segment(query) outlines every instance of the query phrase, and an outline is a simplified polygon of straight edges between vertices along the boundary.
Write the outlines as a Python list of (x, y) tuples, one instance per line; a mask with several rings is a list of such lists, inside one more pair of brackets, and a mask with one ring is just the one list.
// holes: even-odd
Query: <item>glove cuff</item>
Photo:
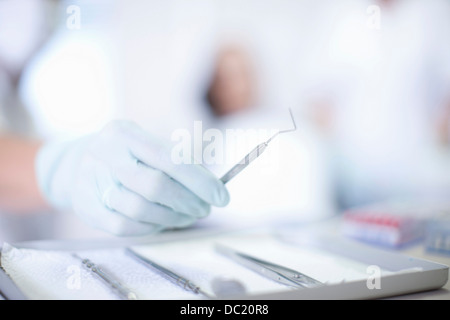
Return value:
[(70, 182), (73, 168), (67, 172), (62, 165), (66, 160), (66, 155), (74, 146), (74, 142), (62, 141), (53, 141), (45, 144), (39, 151), (35, 160), (35, 164), (38, 186), (42, 194), (49, 204), (58, 209), (65, 209), (69, 208), (71, 204), (67, 189)]

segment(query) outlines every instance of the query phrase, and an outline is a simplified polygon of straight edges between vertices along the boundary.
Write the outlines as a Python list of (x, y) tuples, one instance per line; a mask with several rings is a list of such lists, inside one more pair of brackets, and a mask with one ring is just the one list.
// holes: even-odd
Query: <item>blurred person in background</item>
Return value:
[[(300, 116), (298, 104), (290, 105), (301, 130), (275, 138), (264, 154), (229, 183), (228, 187), (234, 198), (230, 203), (213, 217), (222, 225), (246, 225), (304, 223), (308, 221), (318, 221), (334, 214), (334, 210), (330, 187), (327, 178), (327, 167), (324, 159), (324, 153), (308, 126)], [(258, 144), (266, 140), (275, 132), (293, 127), (287, 106), (274, 104), (266, 96), (264, 90), (279, 94), (274, 87), (264, 89), (264, 83), (268, 65), (273, 67), (273, 61), (261, 59), (256, 52), (265, 47), (251, 40), (243, 30), (241, 34), (234, 34), (233, 40), (221, 42), (217, 46), (216, 54), (206, 92), (205, 112), (214, 115), (209, 126), (221, 130), (224, 137), (224, 163), (208, 167), (219, 175), (239, 161), (247, 153)], [(231, 129), (239, 138), (230, 138), (227, 134)], [(295, 43), (294, 36), (285, 38)], [(280, 80), (272, 74), (273, 81)]]
[(206, 96), (207, 102), (215, 116), (220, 117), (239, 112), (253, 107), (256, 102), (256, 76), (253, 63), (245, 49), (236, 45), (229, 44), (219, 48), (214, 68), (212, 71), (212, 77), (210, 86), (207, 91)]

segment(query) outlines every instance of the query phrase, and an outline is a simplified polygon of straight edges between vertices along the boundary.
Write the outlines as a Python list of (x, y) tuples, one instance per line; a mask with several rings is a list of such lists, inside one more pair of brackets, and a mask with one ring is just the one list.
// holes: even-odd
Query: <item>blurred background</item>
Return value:
[[(223, 134), (226, 160), (203, 164), (220, 176), (271, 132), (291, 127), (288, 108), (292, 109), (299, 130), (278, 137), (262, 157), (229, 183), (231, 202), (228, 207), (214, 210), (200, 225), (251, 226), (265, 224), (318, 221), (333, 216), (353, 207), (392, 200), (442, 202), (450, 198), (450, 40), (450, 1), (446, 0), (244, 0), (132, 0), (59, 1), (45, 0), (0, 0), (0, 129), (2, 133), (26, 136), (45, 141), (78, 137), (100, 129), (112, 119), (131, 119), (153, 134), (174, 144), (173, 133), (180, 129), (186, 130), (206, 148), (207, 144), (201, 133), (212, 128)], [(19, 217), (4, 212), (0, 217), (0, 239), (30, 239), (95, 235), (70, 215), (43, 214)], [(199, 137), (194, 124), (201, 120), (202, 130)]]

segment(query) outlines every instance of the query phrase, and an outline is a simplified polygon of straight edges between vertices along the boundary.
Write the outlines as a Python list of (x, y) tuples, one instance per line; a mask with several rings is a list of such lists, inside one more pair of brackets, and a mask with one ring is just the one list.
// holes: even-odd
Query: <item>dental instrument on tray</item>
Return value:
[(179, 286), (188, 291), (192, 292), (196, 294), (200, 294), (208, 298), (211, 298), (211, 296), (202, 290), (202, 289), (186, 278), (178, 274), (173, 271), (166, 268), (149, 259), (129, 248), (126, 248), (125, 251), (137, 260), (145, 265), (149, 266), (160, 273), (175, 284)]
[(280, 134), (291, 132), (297, 130), (297, 127), (294, 119), (293, 114), (291, 109), (289, 109), (290, 115), (294, 126), (292, 129), (284, 130), (279, 131), (276, 133), (266, 141), (258, 145), (251, 151), (239, 162), (234, 166), (226, 173), (222, 177), (220, 180), (225, 184), (238, 174), (252, 162), (257, 158), (264, 152), (268, 145), (274, 138)]
[(296, 288), (310, 288), (323, 285), (322, 283), (300, 272), (269, 262), (251, 256), (234, 250), (230, 248), (217, 244), (215, 246), (215, 251), (246, 267), (256, 272), (281, 284)]
[(179, 286), (186, 290), (196, 294), (200, 294), (209, 299), (220, 297), (228, 297), (238, 295), (240, 296), (246, 294), (246, 288), (241, 282), (235, 279), (231, 278), (217, 277), (213, 278), (211, 284), (213, 292), (217, 297), (212, 296), (204, 291), (198, 286), (186, 278), (172, 271), (137, 253), (128, 247), (125, 251), (137, 260), (147, 266), (149, 266), (159, 272), (169, 280), (178, 286)]
[(72, 254), (72, 256), (80, 260), (84, 267), (88, 270), (93, 273), (109, 287), (115, 293), (123, 299), (130, 300), (137, 300), (137, 295), (124, 286), (110, 275), (105, 272), (105, 271), (95, 264), (90, 260), (85, 258), (82, 258), (76, 254)]

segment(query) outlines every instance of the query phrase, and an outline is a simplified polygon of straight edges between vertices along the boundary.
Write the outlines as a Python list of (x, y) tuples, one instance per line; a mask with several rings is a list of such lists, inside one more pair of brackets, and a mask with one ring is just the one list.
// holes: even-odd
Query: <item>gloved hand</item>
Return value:
[(47, 201), (55, 207), (62, 209), (72, 208), (78, 215), (90, 225), (116, 235), (126, 236), (147, 234), (167, 228), (184, 227), (209, 214), (211, 205), (224, 207), (229, 201), (229, 196), (224, 184), (205, 168), (197, 164), (175, 164), (171, 158), (171, 146), (157, 141), (134, 123), (126, 121), (113, 121), (99, 132), (69, 143), (51, 143), (44, 146), (38, 154), (36, 161), (36, 169), (39, 186)]

